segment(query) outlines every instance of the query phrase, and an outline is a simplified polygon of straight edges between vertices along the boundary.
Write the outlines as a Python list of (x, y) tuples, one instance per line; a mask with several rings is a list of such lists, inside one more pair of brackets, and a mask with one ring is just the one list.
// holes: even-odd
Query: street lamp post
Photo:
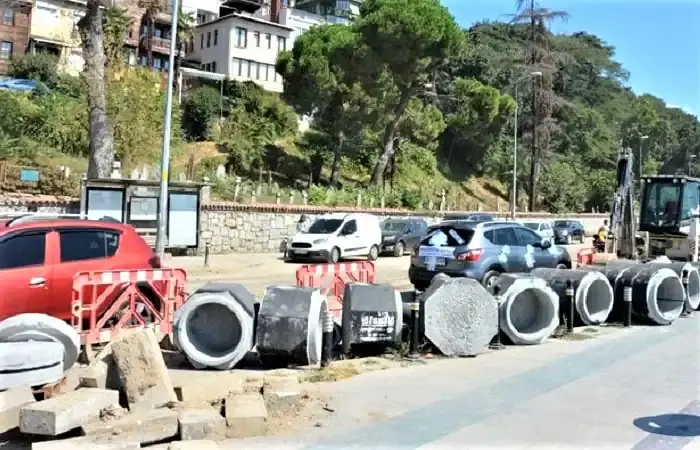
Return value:
[[(517, 196), (517, 162), (518, 140), (518, 118), (519, 110), (518, 91), (519, 83), (528, 77), (528, 76), (523, 76), (515, 81), (514, 90), (515, 103), (514, 120), (514, 138), (513, 161), (512, 191), (511, 195), (512, 199), (511, 202), (511, 220), (515, 220)], [(530, 72), (529, 77), (542, 77), (542, 72), (538, 71)]]
[(171, 130), (172, 123), (171, 119), (172, 111), (175, 57), (177, 49), (177, 30), (179, 10), (179, 0), (171, 0), (173, 9), (168, 72), (168, 82), (167, 86), (162, 149), (161, 160), (160, 189), (159, 208), (157, 218), (156, 255), (162, 259), (164, 255), (167, 226), (168, 195)]
[(641, 182), (642, 176), (642, 171), (643, 167), (642, 158), (643, 142), (649, 138), (649, 136), (647, 135), (642, 135), (641, 137), (640, 135), (639, 152), (638, 173), (640, 182)]

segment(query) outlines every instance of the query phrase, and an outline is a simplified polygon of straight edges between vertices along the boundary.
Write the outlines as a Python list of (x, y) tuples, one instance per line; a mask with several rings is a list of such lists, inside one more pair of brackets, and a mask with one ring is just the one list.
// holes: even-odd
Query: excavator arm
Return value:
[(617, 175), (616, 188), (611, 206), (610, 231), (606, 248), (606, 252), (616, 254), (621, 258), (632, 259), (636, 258), (636, 247), (635, 242), (636, 228), (634, 212), (634, 182), (632, 173), (633, 163), (633, 158), (631, 150), (622, 148), (618, 150), (617, 167)]

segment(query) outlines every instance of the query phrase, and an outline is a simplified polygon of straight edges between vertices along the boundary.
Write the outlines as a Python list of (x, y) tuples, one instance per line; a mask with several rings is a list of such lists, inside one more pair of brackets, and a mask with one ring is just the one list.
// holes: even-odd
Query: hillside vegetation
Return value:
[[(513, 167), (515, 105), (519, 104), (517, 177), (519, 207), (554, 212), (608, 209), (615, 182), (617, 149), (631, 147), (636, 157), (641, 153), (644, 173), (672, 173), (693, 168), (700, 144), (698, 119), (650, 95), (635, 95), (627, 86), (628, 75), (609, 44), (586, 32), (563, 35), (551, 34), (546, 24), (567, 14), (541, 7), (513, 9), (514, 20), (508, 23), (488, 22), (461, 29), (447, 10), (435, 0), (365, 0), (358, 17), (350, 26), (332, 25), (315, 27), (296, 40), (294, 48), (280, 55), (276, 69), (285, 78), (283, 96), (263, 91), (251, 83), (224, 82), (222, 99), (219, 85), (206, 83), (188, 92), (174, 116), (177, 124), (173, 132), (173, 175), (184, 173), (199, 180), (206, 175), (215, 182), (215, 196), (228, 201), (234, 198), (236, 176), (244, 180), (238, 200), (245, 200), (255, 193), (261, 201), (273, 201), (306, 190), (311, 204), (355, 204), (360, 193), (365, 204), (384, 198), (387, 205), (414, 208), (437, 204), (444, 189), (449, 207), (456, 209), (507, 209)], [(84, 81), (57, 74), (49, 56), (35, 55), (12, 62), (12, 76), (41, 80), (48, 90), (33, 95), (0, 91), (0, 108), (7, 112), (0, 117), (0, 158), (14, 166), (37, 166), (52, 174), (60, 166), (74, 167), (74, 173), (85, 170), (90, 149)], [(127, 172), (144, 164), (157, 164), (160, 151), (164, 94), (158, 76), (140, 69), (125, 69), (111, 59), (106, 72), (107, 112), (114, 131), (114, 154)], [(8, 188), (69, 192), (75, 184), (59, 175), (56, 180), (29, 187), (19, 184)], [(299, 134), (297, 116), (312, 117), (310, 130)], [(228, 176), (218, 180), (213, 174), (220, 163), (226, 167)]]

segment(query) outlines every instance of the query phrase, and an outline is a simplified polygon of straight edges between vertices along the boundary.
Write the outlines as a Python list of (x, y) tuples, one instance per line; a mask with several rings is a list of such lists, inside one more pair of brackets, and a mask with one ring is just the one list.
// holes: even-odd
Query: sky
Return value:
[[(666, 1), (650, 0), (539, 0), (540, 6), (555, 10), (565, 10), (570, 16), (566, 22), (556, 22), (552, 24), (553, 31), (560, 33), (583, 31), (593, 34), (615, 47), (617, 60), (630, 72), (629, 85), (636, 94), (648, 93), (663, 99), (669, 106), (678, 107), (696, 116), (700, 114), (700, 0), (670, 0)], [(460, 25), (466, 27), (484, 19), (508, 21), (515, 8), (516, 0), (443, 0)]]

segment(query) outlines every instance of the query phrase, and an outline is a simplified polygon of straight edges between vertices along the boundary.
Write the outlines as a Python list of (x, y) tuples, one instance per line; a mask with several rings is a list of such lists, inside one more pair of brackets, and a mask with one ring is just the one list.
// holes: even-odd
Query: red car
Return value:
[(0, 320), (21, 313), (44, 313), (66, 320), (70, 320), (73, 276), (77, 273), (83, 271), (123, 270), (160, 268), (160, 261), (152, 249), (137, 233), (133, 227), (115, 221), (28, 217), (23, 216), (11, 219), (0, 219)]

